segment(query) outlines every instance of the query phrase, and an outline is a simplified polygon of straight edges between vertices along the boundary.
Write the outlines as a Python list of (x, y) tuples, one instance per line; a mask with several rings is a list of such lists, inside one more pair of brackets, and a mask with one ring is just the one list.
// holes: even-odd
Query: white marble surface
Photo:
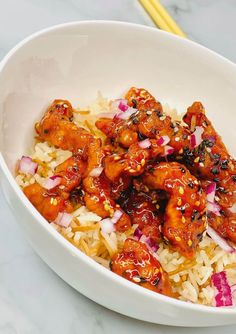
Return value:
[[(208, 334), (219, 333), (223, 330), (225, 334), (233, 334), (236, 330), (236, 326), (230, 326), (223, 329), (209, 328), (200, 329), (178, 328), (149, 324), (122, 316), (106, 309), (98, 305), (84, 297), (71, 288), (51, 271), (34, 252), (28, 244), (18, 227), (16, 222), (8, 208), (0, 192), (0, 222), (1, 226), (0, 241), (0, 334), (65, 334), (84, 333), (88, 334), (115, 333), (159, 333)], [(151, 21), (136, 0), (0, 0), (0, 59), (16, 43), (29, 34), (47, 26), (69, 21), (92, 19), (109, 19), (126, 21), (152, 25)], [(236, 20), (236, 0), (163, 0), (164, 4), (168, 7), (185, 32), (193, 39), (213, 49), (232, 60), (236, 62), (236, 46), (235, 42)]]

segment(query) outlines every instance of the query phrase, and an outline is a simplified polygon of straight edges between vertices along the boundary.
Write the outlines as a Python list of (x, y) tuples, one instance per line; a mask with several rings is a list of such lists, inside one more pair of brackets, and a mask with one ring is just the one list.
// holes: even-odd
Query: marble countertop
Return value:
[[(168, 327), (150, 324), (125, 317), (104, 308), (85, 298), (60, 279), (34, 252), (25, 239), (10, 211), (1, 193), (0, 194), (1, 231), (0, 236), (0, 334), (65, 334), (84, 333), (88, 334), (117, 333), (127, 333), (132, 334), (151, 333), (211, 334), (220, 332), (222, 329), (211, 328), (197, 329)], [(0, 59), (4, 56), (16, 43), (26, 36), (38, 30), (54, 24), (78, 20), (103, 19), (127, 21), (149, 25), (153, 25), (150, 19), (136, 0), (10, 0), (6, 1), (0, 0)], [(236, 0), (162, 0), (182, 28), (190, 38), (212, 49), (236, 62), (236, 46), (235, 42), (236, 20)], [(224, 334), (232, 334), (236, 332), (236, 325), (223, 328)]]

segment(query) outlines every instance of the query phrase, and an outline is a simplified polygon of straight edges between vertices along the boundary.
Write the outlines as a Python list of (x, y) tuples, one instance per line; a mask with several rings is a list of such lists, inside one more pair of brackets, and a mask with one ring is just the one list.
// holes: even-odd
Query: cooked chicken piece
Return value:
[(165, 212), (164, 223), (162, 230), (165, 240), (171, 244), (173, 248), (177, 250), (188, 258), (193, 257), (199, 242), (206, 227), (206, 223), (205, 210), (206, 206), (205, 195), (202, 191), (200, 184), (195, 177), (190, 174), (186, 167), (176, 162), (162, 162), (145, 172), (143, 178), (143, 182), (151, 189), (161, 189), (166, 191), (170, 196)]
[(75, 188), (79, 186), (80, 185), (82, 176), (86, 170), (87, 164), (83, 159), (82, 156), (77, 154), (69, 158), (64, 162), (59, 165), (55, 168), (55, 176), (59, 176), (62, 178), (59, 186), (59, 191), (69, 193)]
[(220, 199), (219, 203), (223, 208), (228, 208), (235, 204), (236, 200), (236, 162), (229, 154), (221, 138), (217, 133), (208, 118), (206, 117), (204, 108), (200, 102), (195, 102), (192, 106), (188, 108), (186, 115), (183, 118), (184, 122), (194, 129), (196, 126), (200, 126), (204, 131), (202, 135), (203, 142), (200, 145), (190, 152), (188, 148), (184, 148), (184, 152), (183, 161), (190, 170), (196, 175), (202, 178), (215, 181), (217, 184), (217, 195)]
[(159, 198), (156, 193), (150, 193), (138, 192), (133, 189), (130, 191), (132, 192), (128, 191), (121, 197), (119, 202), (122, 208), (129, 216), (131, 220), (132, 224), (137, 224), (142, 233), (146, 236), (151, 238), (155, 243), (159, 243), (161, 240), (161, 225), (163, 221), (163, 214), (164, 213), (160, 212)]
[(86, 149), (94, 139), (94, 136), (86, 130), (77, 126), (73, 121), (73, 117), (71, 104), (65, 100), (55, 100), (50, 107), (49, 107), (41, 121), (35, 125), (39, 140), (45, 140), (57, 147), (66, 150), (68, 150), (76, 154), (86, 151)]
[(153, 291), (159, 293), (169, 296), (173, 296), (170, 282), (167, 273), (163, 271), (163, 270), (159, 262), (149, 251), (147, 247), (144, 243), (128, 238), (124, 244), (123, 250), (117, 254), (112, 258), (111, 265), (111, 270), (117, 274), (136, 284)]
[(144, 89), (133, 88), (132, 87), (128, 92), (125, 97), (127, 100), (129, 105), (137, 109), (135, 113), (131, 115), (129, 119), (123, 120), (116, 117), (112, 119), (104, 118), (99, 119), (95, 125), (111, 139), (126, 148), (140, 140), (147, 137), (149, 138), (158, 139), (162, 136), (168, 136), (170, 141), (168, 144), (174, 148), (176, 154), (183, 149), (184, 145), (189, 145), (189, 141), (188, 137), (190, 133), (188, 129), (180, 125), (179, 122), (173, 121), (170, 116), (165, 115), (161, 105), (149, 92)]
[(215, 215), (214, 213), (210, 212), (207, 215), (207, 220), (209, 225), (215, 230), (224, 238), (236, 243), (236, 214), (230, 212), (226, 210), (227, 211), (222, 211), (220, 216)]
[(51, 190), (47, 190), (37, 183), (28, 186), (24, 188), (24, 192), (27, 197), (34, 206), (41, 214), (44, 218), (50, 222), (54, 221), (60, 212), (73, 212), (73, 207), (68, 199), (64, 197), (56, 191)]
[[(118, 207), (112, 197), (112, 188), (110, 180), (106, 176), (104, 172), (97, 176), (92, 174), (98, 168), (103, 168), (103, 163), (104, 157), (110, 152), (105, 150), (101, 146), (100, 141), (94, 141), (88, 148), (88, 166), (86, 174), (87, 175), (83, 180), (83, 184), (85, 192), (84, 200), (87, 208), (97, 214), (103, 218), (112, 217), (115, 211)], [(116, 224), (116, 229), (119, 231), (125, 231), (131, 227), (129, 216), (124, 213)]]
[(69, 158), (64, 162), (56, 167), (55, 172), (55, 177), (61, 177), (61, 181), (59, 185), (56, 186), (52, 189), (48, 190), (44, 188), (40, 185), (36, 183), (28, 186), (24, 188), (24, 192), (27, 197), (40, 213), (49, 221), (53, 221), (57, 217), (58, 213), (64, 211), (69, 212), (73, 211), (73, 206), (69, 199), (71, 191), (80, 185), (81, 181), (81, 177), (86, 167), (86, 163), (82, 159), (81, 155), (76, 155)]
[(156, 140), (150, 140), (151, 146), (148, 148), (141, 148), (138, 143), (132, 144), (126, 153), (116, 154), (110, 155), (105, 158), (105, 173), (108, 178), (113, 182), (115, 182), (119, 179), (121, 175), (127, 175), (132, 177), (141, 175), (144, 171), (149, 160), (154, 158), (160, 155), (164, 155), (164, 150), (163, 146), (158, 145)]

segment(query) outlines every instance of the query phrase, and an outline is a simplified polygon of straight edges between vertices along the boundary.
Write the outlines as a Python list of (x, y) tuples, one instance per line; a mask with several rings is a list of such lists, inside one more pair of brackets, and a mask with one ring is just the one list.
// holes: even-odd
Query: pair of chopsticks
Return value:
[(142, 5), (151, 18), (158, 27), (163, 30), (177, 35), (183, 37), (187, 37), (186, 35), (177, 24), (170, 15), (164, 7), (160, 2), (159, 0), (139, 0)]

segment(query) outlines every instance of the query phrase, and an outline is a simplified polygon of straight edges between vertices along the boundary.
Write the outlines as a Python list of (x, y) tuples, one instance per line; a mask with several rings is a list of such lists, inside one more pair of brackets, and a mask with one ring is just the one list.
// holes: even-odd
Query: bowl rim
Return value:
[[(197, 311), (214, 315), (236, 315), (236, 307), (220, 308), (198, 304), (191, 303), (179, 300), (160, 294), (159, 294), (135, 284), (121, 277), (99, 264), (77, 248), (68, 241), (50, 225), (47, 221), (34, 207), (23, 193), (7, 165), (1, 151), (0, 152), (0, 167), (4, 175), (18, 198), (25, 208), (41, 226), (44, 229), (64, 248), (64, 250), (69, 252), (94, 270), (98, 271), (108, 279), (115, 281), (115, 283), (129, 289), (145, 298), (151, 298), (154, 302), (157, 301), (166, 303), (172, 306), (178, 307), (184, 310), (188, 310)], [(17, 51), (25, 46), (33, 40), (52, 32), (78, 26), (102, 26), (124, 27), (134, 29), (139, 29), (143, 31), (151, 32), (170, 40), (178, 40), (178, 43), (188, 44), (190, 47), (206, 53), (221, 62), (235, 70), (236, 75), (236, 64), (212, 50), (195, 42), (164, 31), (162, 31), (154, 27), (146, 26), (141, 24), (131, 23), (121, 21), (103, 20), (84, 20), (82, 21), (75, 21), (63, 23), (47, 27), (31, 34), (16, 44), (4, 57), (0, 63), (0, 75), (6, 65), (17, 52)]]

